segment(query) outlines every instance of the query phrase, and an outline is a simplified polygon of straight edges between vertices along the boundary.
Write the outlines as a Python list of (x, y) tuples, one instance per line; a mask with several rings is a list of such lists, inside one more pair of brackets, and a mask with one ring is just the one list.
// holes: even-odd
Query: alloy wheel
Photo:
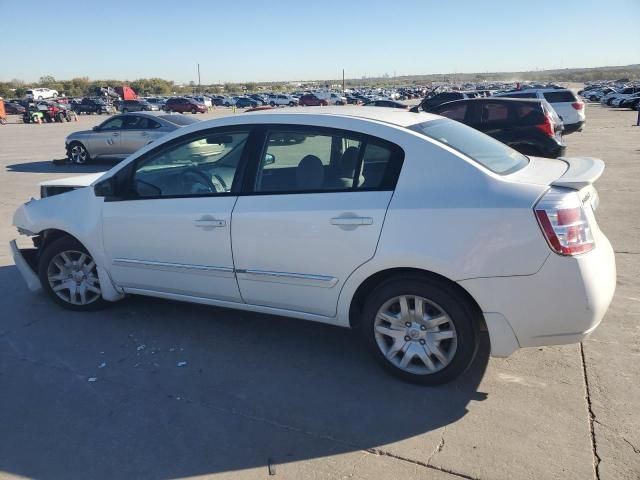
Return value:
[(379, 309), (374, 320), (375, 340), (380, 350), (387, 360), (396, 367), (406, 372), (419, 375), (430, 375), (443, 369), (449, 365), (454, 358), (457, 348), (457, 333), (454, 325), (450, 317), (444, 309), (435, 303), (421, 296), (407, 295), (401, 295), (388, 300)]
[(76, 144), (72, 146), (70, 153), (72, 162), (79, 164), (85, 164), (88, 158), (88, 153), (86, 149), (82, 144)]
[(88, 253), (72, 250), (60, 252), (50, 260), (47, 270), (47, 278), (52, 291), (62, 300), (73, 305), (89, 305), (102, 297), (95, 263)]

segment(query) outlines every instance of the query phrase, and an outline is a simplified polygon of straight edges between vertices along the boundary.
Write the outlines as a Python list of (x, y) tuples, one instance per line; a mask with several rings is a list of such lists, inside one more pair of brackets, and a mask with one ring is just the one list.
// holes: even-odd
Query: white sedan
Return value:
[(493, 356), (508, 356), (518, 348), (579, 342), (597, 328), (613, 297), (616, 281), (614, 251), (593, 216), (599, 200), (592, 183), (603, 173), (603, 161), (587, 158), (550, 160), (525, 156), (463, 124), (429, 114), (397, 110), (323, 107), (292, 111), (264, 111), (226, 117), (184, 127), (139, 150), (106, 173), (43, 184), (44, 198), (27, 202), (16, 211), (13, 222), (21, 234), (33, 237), (35, 249), (20, 249), (12, 242), (14, 261), (32, 290), (42, 289), (62, 307), (83, 311), (98, 309), (131, 294), (136, 294), (281, 315), (359, 329), (365, 342), (382, 365), (403, 379), (424, 384), (441, 384), (461, 374), (474, 360), (481, 330), (488, 329)]

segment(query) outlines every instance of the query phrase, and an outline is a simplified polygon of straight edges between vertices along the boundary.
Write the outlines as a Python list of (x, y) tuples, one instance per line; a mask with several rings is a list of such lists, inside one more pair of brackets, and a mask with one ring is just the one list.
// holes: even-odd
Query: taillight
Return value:
[(574, 102), (573, 104), (572, 102), (572, 107), (576, 110), (582, 110), (584, 107), (584, 103), (582, 102)]
[(584, 207), (577, 192), (570, 190), (553, 187), (541, 198), (534, 208), (536, 217), (547, 242), (553, 251), (561, 255), (575, 255), (587, 252), (594, 248), (594, 241), (588, 219), (585, 212)]
[(550, 115), (546, 113), (544, 122), (535, 126), (544, 133), (549, 136), (554, 136), (555, 132), (554, 131), (555, 126), (553, 121)]

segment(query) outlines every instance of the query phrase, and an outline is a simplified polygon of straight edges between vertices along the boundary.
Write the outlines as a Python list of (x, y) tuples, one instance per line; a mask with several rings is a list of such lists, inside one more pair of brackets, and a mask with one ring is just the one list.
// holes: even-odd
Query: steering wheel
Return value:
[(218, 191), (210, 178), (203, 172), (194, 168), (188, 168), (182, 172), (179, 178), (182, 192), (188, 192), (193, 194), (204, 193), (216, 193)]

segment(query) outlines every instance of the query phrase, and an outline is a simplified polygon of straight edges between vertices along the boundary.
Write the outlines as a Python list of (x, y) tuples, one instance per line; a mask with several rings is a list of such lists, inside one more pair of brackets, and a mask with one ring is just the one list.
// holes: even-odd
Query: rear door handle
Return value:
[(335, 217), (330, 220), (330, 224), (340, 226), (343, 225), (369, 225), (373, 224), (373, 219), (370, 217), (359, 217), (356, 216), (352, 217)]
[(211, 230), (215, 228), (226, 227), (226, 220), (215, 219), (214, 217), (206, 215), (194, 221), (194, 225), (199, 228), (203, 228), (205, 230)]

